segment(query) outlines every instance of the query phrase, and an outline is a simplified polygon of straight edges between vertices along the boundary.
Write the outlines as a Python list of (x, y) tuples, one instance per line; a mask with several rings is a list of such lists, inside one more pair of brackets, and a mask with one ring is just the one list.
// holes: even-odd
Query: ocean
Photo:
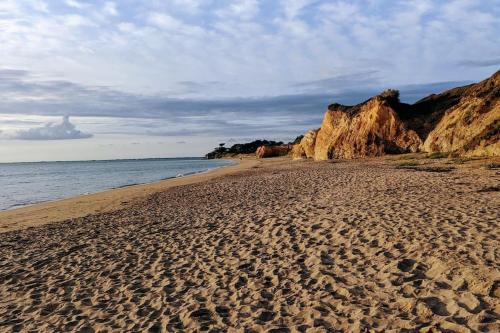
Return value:
[(208, 160), (200, 158), (160, 158), (158, 159), (102, 160), (92, 161), (0, 163), (0, 210), (5, 210), (42, 202), (66, 198), (78, 195), (93, 193), (115, 188), (151, 182), (203, 172), (216, 168), (233, 164), (234, 162), (226, 160)]

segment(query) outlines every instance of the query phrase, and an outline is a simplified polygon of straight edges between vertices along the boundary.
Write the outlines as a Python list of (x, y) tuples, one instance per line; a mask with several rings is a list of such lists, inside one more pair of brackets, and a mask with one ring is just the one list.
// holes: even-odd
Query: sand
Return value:
[(0, 331), (155, 332), (169, 331), (246, 332), (321, 332), (402, 331), (441, 332), (499, 331), (500, 306), (499, 231), (500, 209), (499, 172), (469, 165), (450, 165), (430, 160), (420, 161), (424, 166), (399, 167), (402, 161), (374, 160), (333, 163), (272, 159), (236, 172), (215, 176), (200, 182), (154, 190), (146, 197), (130, 201), (125, 207), (60, 222), (0, 234)]
[(206, 172), (184, 177), (180, 177), (152, 183), (136, 185), (85, 195), (78, 196), (66, 199), (47, 202), (5, 211), (0, 211), (0, 233), (5, 232), (24, 229), (52, 222), (81, 217), (86, 215), (111, 211), (127, 207), (133, 202), (146, 200), (153, 193), (175, 187), (206, 181), (214, 178), (248, 169), (262, 162), (251, 157), (240, 160), (235, 158), (234, 161), (238, 164), (214, 169)]

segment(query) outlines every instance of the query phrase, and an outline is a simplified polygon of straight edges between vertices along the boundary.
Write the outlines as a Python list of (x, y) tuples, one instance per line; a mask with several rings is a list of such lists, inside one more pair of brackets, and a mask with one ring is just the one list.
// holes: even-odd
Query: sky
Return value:
[(500, 0), (360, 0), (344, 1), (328, 0), (123, 0), (119, 1), (77, 0), (0, 0), (0, 162), (23, 161), (202, 156), (221, 141), (229, 144), (261, 138), (289, 141), (307, 130), (319, 126), (326, 107), (331, 103), (356, 104), (387, 88), (400, 89), (403, 102), (413, 102), (426, 95), (484, 79), (500, 68)]

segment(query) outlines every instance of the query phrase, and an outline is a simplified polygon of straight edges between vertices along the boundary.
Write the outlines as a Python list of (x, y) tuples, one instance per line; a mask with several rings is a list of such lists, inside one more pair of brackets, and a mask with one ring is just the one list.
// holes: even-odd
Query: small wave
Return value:
[(143, 184), (141, 183), (131, 183), (129, 184), (123, 185), (115, 187), (112, 188), (114, 189), (124, 188), (128, 187)]
[[(204, 173), (205, 173), (212, 170), (219, 168), (220, 167), (215, 167), (213, 168), (200, 170), (198, 171), (194, 171), (181, 174), (176, 175), (175, 178), (183, 177), (193, 175)], [(168, 179), (170, 178), (166, 178), (164, 179)]]
[(10, 205), (4, 208), (1, 208), (0, 211), (16, 209), (16, 208), (20, 208), (42, 203), (50, 201), (51, 200), (36, 200), (32, 201), (29, 201), (19, 202), (15, 204)]

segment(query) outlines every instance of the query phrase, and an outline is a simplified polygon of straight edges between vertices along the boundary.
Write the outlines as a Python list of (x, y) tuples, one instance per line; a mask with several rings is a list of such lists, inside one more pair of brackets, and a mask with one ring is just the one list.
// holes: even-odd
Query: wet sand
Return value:
[[(500, 294), (499, 229), (500, 212), (499, 171), (468, 165), (450, 165), (431, 160), (419, 161), (424, 166), (400, 165), (405, 161), (375, 160), (328, 163), (271, 159), (233, 173), (217, 175), (200, 182), (145, 191), (144, 196), (104, 212), (0, 234), (0, 331), (153, 332), (171, 331), (244, 332), (328, 332), (395, 331), (440, 332), (499, 331)], [(33, 218), (28, 225), (41, 224)]]

